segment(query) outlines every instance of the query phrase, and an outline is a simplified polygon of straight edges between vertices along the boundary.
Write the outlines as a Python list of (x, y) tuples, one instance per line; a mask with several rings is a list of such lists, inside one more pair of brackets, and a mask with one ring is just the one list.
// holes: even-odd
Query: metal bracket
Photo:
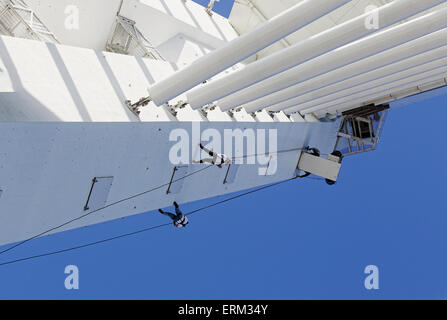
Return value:
[(174, 167), (171, 177), (166, 194), (169, 194), (170, 193), (170, 189), (175, 175), (175, 172), (178, 170), (177, 167)]
[(181, 109), (185, 108), (188, 103), (181, 100), (175, 105), (171, 107), (173, 108), (176, 109)]
[(203, 109), (199, 109), (198, 111), (206, 118), (208, 117), (208, 112), (207, 111)]
[(212, 16), (213, 14), (212, 10), (214, 7), (215, 1), (217, 0), (210, 0), (210, 1), (207, 8), (205, 10), (208, 14), (208, 15)]
[(129, 100), (126, 100), (125, 103), (128, 108), (132, 113), (138, 117), (139, 117), (141, 111), (139, 109), (146, 106), (150, 103), (151, 99), (150, 97), (142, 97), (138, 102), (131, 104), (133, 103)]
[(227, 182), (227, 180), (230, 168), (231, 168), (231, 164), (229, 165), (228, 166), (224, 179), (223, 184), (226, 184)]
[(211, 111), (215, 110), (216, 109), (216, 105), (214, 103), (210, 103), (212, 104), (209, 104), (200, 109), (200, 110), (205, 117), (207, 117), (208, 116), (208, 112)]
[(84, 206), (84, 211), (90, 210), (89, 209), (88, 205), (91, 197), (94, 186), (96, 184), (97, 180), (97, 178), (96, 177), (92, 179), (92, 182), (88, 197), (86, 202)]
[(165, 106), (170, 113), (175, 117), (177, 117), (178, 111), (180, 109), (182, 109), (186, 107), (187, 103), (183, 101), (180, 100), (177, 104), (173, 105), (168, 104), (170, 103), (165, 103)]
[(389, 109), (389, 105), (386, 104), (382, 105), (371, 105), (347, 111), (343, 113), (344, 118), (341, 123), (341, 126), (337, 135), (337, 141), (335, 146), (335, 150), (340, 150), (344, 156), (348, 156), (361, 153), (375, 150), (379, 142), (381, 133), (386, 119), (387, 111)]

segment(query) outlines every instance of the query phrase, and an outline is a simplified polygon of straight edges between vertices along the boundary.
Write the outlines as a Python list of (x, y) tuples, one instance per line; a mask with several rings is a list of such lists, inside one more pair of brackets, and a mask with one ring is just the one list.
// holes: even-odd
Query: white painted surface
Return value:
[[(205, 104), (219, 99), (218, 103), (221, 109), (225, 111), (241, 105), (245, 103), (295, 84), (294, 79), (300, 73), (299, 65), (333, 50), (377, 31), (373, 28), (365, 28), (365, 22), (370, 14), (368, 13), (354, 19), (282, 50), (263, 59), (250, 64), (241, 70), (219, 80), (211, 82), (205, 86), (187, 94), (189, 103), (195, 108), (199, 108)], [(397, 0), (378, 9), (380, 20), (379, 27), (382, 29), (443, 2), (442, 0), (428, 0), (424, 1), (414, 0)]]
[(271, 111), (287, 110), (289, 112), (293, 112), (292, 108), (306, 102), (323, 97), (329, 94), (349, 87), (349, 84), (354, 81), (356, 85), (363, 82), (358, 78), (369, 77), (370, 73), (377, 72), (386, 68), (392, 68), (398, 64), (405, 64), (412, 65), (416, 60), (416, 65), (426, 60), (424, 55), (431, 55), (430, 51), (435, 50), (444, 45), (447, 45), (447, 29), (443, 29), (428, 35), (417, 39), (370, 57), (361, 60), (357, 62), (324, 74), (293, 86), (296, 91), (297, 98), (290, 99), (267, 108)]
[(298, 110), (288, 110), (289, 113), (297, 111), (302, 111), (306, 113), (324, 109), (327, 103), (331, 104), (344, 98), (349, 99), (349, 97), (375, 88), (387, 85), (392, 87), (395, 82), (408, 79), (415, 76), (424, 74), (431, 71), (442, 71), (447, 65), (447, 48), (443, 47), (443, 50), (439, 51), (439, 56), (435, 55), (433, 56), (434, 60), (427, 60), (431, 62), (420, 64), (414, 63), (402, 69), (398, 66), (395, 66), (397, 70), (393, 70), (385, 75), (374, 76), (365, 80), (366, 77), (359, 80), (364, 80), (366, 81), (354, 82), (352, 86), (329, 95), (321, 99), (318, 99), (301, 105)]
[[(151, 60), (116, 54), (99, 52), (93, 50), (6, 37), (0, 37), (0, 68), (8, 70), (9, 83), (0, 88), (0, 120), (5, 121), (137, 121), (139, 120), (130, 112), (124, 104), (125, 99), (136, 100), (147, 94), (147, 87), (152, 83), (165, 75), (174, 71), (172, 65), (166, 62)], [(14, 92), (9, 92), (12, 85)]]
[[(87, 1), (83, 0), (24, 0), (36, 13), (42, 21), (56, 36), (62, 44), (91, 48), (102, 50), (104, 49), (109, 35), (112, 30), (112, 26), (121, 0), (91, 0)], [(79, 28), (76, 28), (76, 22), (72, 24), (72, 18), (79, 21)]]
[[(393, 0), (363, 0), (361, 1), (351, 1), (323, 17), (305, 27), (286, 37), (284, 41), (278, 42), (256, 54), (256, 59), (258, 60), (284, 48), (309, 38), (321, 32), (347, 21), (364, 13), (367, 7), (373, 5), (379, 7)], [(300, 0), (237, 0), (235, 3), (229, 19), (232, 24), (239, 34), (244, 34), (253, 28), (299, 2)]]
[(237, 111), (235, 111), (233, 115), (233, 116), (237, 121), (246, 122), (254, 122), (255, 120), (254, 118), (243, 109)]
[[(236, 33), (226, 19), (216, 14), (211, 17), (203, 11), (203, 7), (192, 1), (174, 0), (124, 0), (120, 14), (132, 20), (136, 21), (136, 25), (151, 42), (156, 46), (161, 46), (171, 38), (183, 35), (203, 49), (211, 50), (219, 47), (236, 37)], [(111, 32), (121, 0), (25, 0), (63, 44), (100, 50), (104, 50), (108, 38)], [(67, 28), (66, 21), (72, 17), (73, 7), (78, 10), (79, 28), (75, 29)]]
[[(173, 129), (183, 128), (191, 133), (191, 122), (200, 122), (203, 128), (216, 128), (221, 132), (227, 128), (278, 129), (278, 150), (315, 146), (324, 153), (332, 153), (339, 122), (322, 123), (312, 114), (287, 116), (283, 113), (271, 115), (265, 110), (256, 113), (255, 118), (244, 110), (233, 113), (233, 118), (217, 109), (208, 112), (208, 117), (188, 106), (178, 110), (175, 117), (167, 106), (158, 107), (153, 103), (143, 109), (139, 120), (124, 105), (125, 98), (135, 101), (147, 94), (147, 88), (235, 37), (235, 32), (225, 19), (215, 13), (211, 19), (202, 7), (190, 1), (172, 0), (126, 0), (122, 13), (137, 21), (137, 25), (168, 58), (169, 62), (148, 60), (122, 55), (102, 52), (116, 13), (117, 2), (113, 0), (27, 0), (64, 45), (57, 46), (34, 41), (4, 37), (0, 37), (0, 150), (0, 244), (22, 240), (81, 215), (94, 176), (114, 176), (113, 183), (106, 201), (110, 203), (169, 182), (173, 167), (167, 156), (171, 145), (168, 136)], [(300, 151), (279, 154), (277, 174), (270, 176), (258, 176), (259, 166), (241, 166), (232, 184), (223, 185), (224, 171), (214, 167), (185, 181), (179, 193), (175, 195), (165, 195), (165, 188), (110, 208), (71, 225), (67, 229), (115, 219), (167, 206), (174, 200), (184, 203), (287, 179), (294, 175)], [(80, 30), (68, 30), (64, 28), (64, 9), (69, 3), (80, 7)], [(321, 22), (312, 32), (318, 33), (330, 27)], [(187, 98), (185, 93), (172, 101)]]
[(272, 106), (274, 104), (296, 97), (295, 85), (339, 68), (343, 67), (397, 46), (416, 39), (423, 36), (447, 27), (447, 8), (383, 31), (340, 48), (261, 82), (253, 86), (240, 91), (219, 101), (219, 106), (224, 110), (242, 105), (247, 106), (252, 101), (248, 106), (249, 110)]
[[(142, 59), (118, 54), (104, 53), (89, 49), (61, 45), (57, 46), (34, 41), (4, 37), (0, 37), (0, 101), (3, 106), (0, 110), (0, 121), (88, 121), (99, 122), (114, 121), (118, 122), (141, 121), (231, 121), (226, 113), (212, 112), (208, 119), (199, 112), (188, 107), (178, 111), (177, 117), (173, 116), (166, 107), (156, 109), (153, 104), (142, 111), (140, 120), (130, 113), (124, 104), (124, 100), (136, 101), (147, 94), (147, 88), (152, 84), (175, 72), (179, 67), (174, 63)], [(178, 35), (166, 42), (174, 47), (172, 59), (185, 64), (195, 59), (194, 52), (201, 50), (191, 39), (183, 35)], [(150, 2), (151, 7), (145, 4), (129, 2), (127, 10), (131, 11), (132, 3), (136, 12), (144, 9), (156, 12), (161, 15), (166, 15), (155, 2)], [(286, 119), (277, 117), (273, 119), (267, 114), (260, 114), (255, 121), (281, 121)], [(195, 9), (198, 15), (204, 14), (206, 20), (211, 19), (200, 6)], [(169, 5), (184, 7), (183, 13), (188, 13), (184, 4), (174, 1)], [(243, 121), (253, 121), (253, 117), (244, 115), (239, 118)], [(186, 95), (181, 95), (172, 101), (186, 100)], [(188, 15), (183, 15), (179, 23), (185, 23)], [(46, 0), (42, 0), (41, 9), (45, 7)], [(225, 78), (223, 72), (215, 78)], [(433, 41), (426, 40), (428, 44), (433, 45)], [(191, 47), (184, 44), (189, 40)], [(238, 120), (240, 113), (232, 120)], [(212, 15), (220, 19), (225, 20), (217, 15)], [(183, 37), (183, 43), (179, 37)]]
[[(152, 99), (157, 105), (161, 105), (219, 73), (241, 61), (298, 29), (333, 10), (350, 0), (303, 0), (303, 1), (256, 28), (248, 33), (237, 38), (217, 50), (211, 52), (197, 61), (194, 65), (189, 66), (178, 72), (174, 75), (150, 87), (150, 95)], [(188, 102), (196, 109), (197, 107), (193, 101)]]
[[(372, 104), (380, 105), (381, 104), (390, 104), (392, 108), (407, 105), (411, 101), (422, 101), (438, 95), (442, 95), (446, 92), (447, 84), (447, 77), (439, 79), (440, 75), (435, 77), (423, 80), (427, 82), (421, 83), (420, 81), (416, 81), (400, 88), (395, 88), (392, 92), (391, 90), (385, 91), (361, 98), (361, 99), (351, 101), (342, 107), (336, 107), (330, 110), (325, 110), (322, 112), (315, 112), (314, 117), (323, 118), (328, 116), (332, 117), (345, 111), (361, 107)], [(311, 114), (306, 114), (307, 116)]]
[[(167, 107), (157, 107), (152, 103), (147, 107), (143, 108), (139, 119), (128, 110), (124, 103), (128, 99), (134, 102), (146, 95), (148, 86), (166, 75), (174, 72), (175, 68), (172, 63), (111, 53), (100, 52), (90, 49), (59, 45), (8, 37), (0, 37), (0, 67), (1, 71), (0, 82), (0, 121), (34, 121), (79, 122), (123, 122), (197, 121), (233, 121), (228, 115), (216, 108), (207, 119), (198, 110), (192, 110), (190, 106), (177, 110), (177, 116), (172, 115)], [(238, 121), (254, 121), (251, 117), (243, 116)], [(186, 99), (183, 95), (178, 99)], [(33, 51), (33, 56), (27, 53)]]
[(440, 95), (445, 94), (447, 90), (447, 77), (443, 78), (439, 76), (432, 77), (434, 78), (424, 79), (422, 83), (420, 80), (413, 82), (401, 87), (372, 94), (372, 95), (363, 97), (357, 100), (353, 100), (341, 107), (336, 107), (330, 110), (326, 109), (322, 111), (316, 112), (313, 114), (306, 114), (305, 116), (313, 115), (316, 117), (322, 118), (330, 115), (331, 119), (336, 115), (348, 110), (358, 108), (372, 104), (380, 105), (381, 104), (390, 104), (392, 108), (403, 106), (415, 101), (419, 102)]
[[(169, 182), (174, 165), (170, 163), (168, 156), (170, 149), (174, 143), (169, 141), (169, 134), (173, 129), (184, 128), (192, 136), (190, 123), (174, 122), (153, 123), (0, 123), (0, 182), (3, 194), (0, 200), (0, 244), (22, 240), (81, 215), (90, 190), (92, 178), (99, 176), (114, 176), (113, 183), (107, 200), (108, 204)], [(258, 176), (259, 165), (244, 165), (239, 168), (235, 182), (227, 185), (222, 184), (226, 170), (213, 167), (184, 180), (181, 192), (175, 195), (166, 195), (167, 186), (158, 190), (91, 215), (63, 229), (70, 229), (119, 218), (168, 206), (175, 200), (180, 203), (190, 202), (294, 177), (300, 151), (278, 154), (278, 172), (272, 176)], [(318, 147), (323, 152), (332, 152), (339, 123), (272, 123), (246, 122), (244, 128), (278, 129), (278, 150), (285, 150), (312, 145)], [(202, 132), (207, 128), (214, 128), (222, 133), (224, 129), (239, 129), (241, 124), (234, 122), (218, 123), (202, 122)], [(203, 167), (195, 165), (193, 171)]]
[[(381, 104), (381, 102), (376, 100), (380, 98), (388, 96), (394, 96), (398, 97), (400, 92), (416, 87), (422, 87), (426, 84), (439, 80), (442, 82), (447, 76), (447, 68), (445, 65), (444, 67), (415, 75), (398, 81), (386, 84), (367, 90), (361, 92), (342, 99), (338, 99), (322, 106), (322, 110), (327, 113), (332, 113), (330, 112), (349, 110), (354, 105), (361, 103), (365, 106), (368, 102), (373, 103)], [(432, 86), (423, 90), (421, 88), (420, 92), (433, 89)], [(313, 113), (322, 114), (317, 109)], [(406, 96), (403, 94), (402, 98)], [(394, 97), (391, 101), (396, 99)]]

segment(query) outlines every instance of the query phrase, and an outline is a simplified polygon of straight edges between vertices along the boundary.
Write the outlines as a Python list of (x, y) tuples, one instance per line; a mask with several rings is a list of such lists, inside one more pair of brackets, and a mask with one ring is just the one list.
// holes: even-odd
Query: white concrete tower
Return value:
[[(447, 4), (441, 0), (350, 1), (346, 0), (241, 0), (236, 2), (229, 20), (189, 0), (0, 0), (0, 245), (26, 240), (37, 235), (53, 233), (142, 213), (170, 205), (174, 201), (186, 203), (312, 174), (319, 176), (331, 184), (336, 182), (343, 157), (373, 150), (379, 141), (387, 110), (411, 97), (435, 94), (445, 89), (447, 82)], [(211, 156), (200, 152), (199, 143), (231, 158), (234, 163), (220, 167), (192, 162)]]

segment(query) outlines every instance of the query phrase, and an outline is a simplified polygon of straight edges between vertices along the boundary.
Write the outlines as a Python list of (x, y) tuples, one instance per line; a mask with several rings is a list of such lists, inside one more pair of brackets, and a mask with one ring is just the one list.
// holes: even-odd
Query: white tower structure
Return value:
[[(364, 1), (334, 0), (237, 0), (228, 20), (189, 0), (80, 0), (74, 5), (72, 0), (0, 0), (0, 245), (23, 241), (39, 235), (54, 233), (168, 207), (174, 201), (186, 203), (313, 174), (332, 184), (336, 182), (343, 157), (374, 150), (378, 143), (388, 109), (405, 104), (412, 100), (446, 92), (447, 80), (447, 0), (370, 0)], [(200, 152), (200, 143), (233, 159), (233, 164), (221, 167), (192, 162), (210, 156)]]

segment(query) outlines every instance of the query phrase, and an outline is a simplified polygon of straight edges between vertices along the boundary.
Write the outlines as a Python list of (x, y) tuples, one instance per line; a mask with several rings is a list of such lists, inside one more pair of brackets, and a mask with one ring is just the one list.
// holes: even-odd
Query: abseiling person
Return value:
[(228, 164), (228, 165), (232, 164), (232, 159), (227, 156), (224, 154), (220, 154), (212, 151), (206, 148), (201, 144), (200, 143), (200, 148), (211, 156), (211, 158), (207, 158), (192, 162), (195, 164), (209, 163), (213, 165), (217, 165), (220, 168), (222, 168), (224, 164)]
[(179, 208), (179, 205), (174, 200), (173, 205), (174, 205), (176, 214), (174, 214), (170, 212), (166, 212), (161, 209), (158, 210), (161, 214), (169, 216), (173, 221), (174, 226), (177, 228), (182, 228), (187, 226), (189, 222), (187, 218), (181, 211)]

